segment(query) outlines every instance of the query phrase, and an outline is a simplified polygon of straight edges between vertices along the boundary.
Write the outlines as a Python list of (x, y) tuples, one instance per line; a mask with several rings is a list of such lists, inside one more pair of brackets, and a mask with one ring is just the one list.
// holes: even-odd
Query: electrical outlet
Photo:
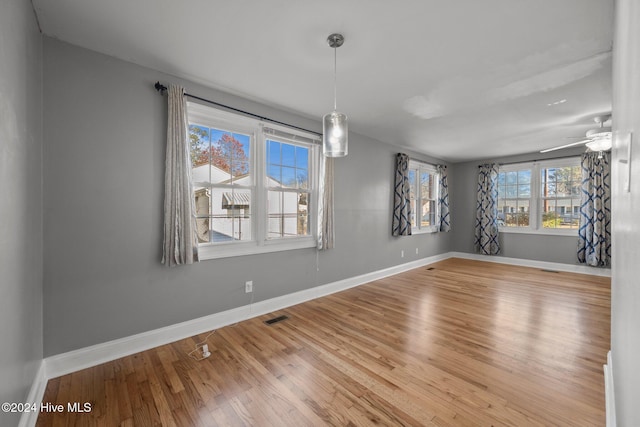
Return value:
[(401, 250), (401, 258), (405, 257), (404, 256), (404, 250)]
[(419, 248), (416, 248), (415, 251), (416, 255), (420, 254), (419, 253)]
[(253, 292), (253, 281), (247, 281), (245, 284), (245, 293), (249, 293)]

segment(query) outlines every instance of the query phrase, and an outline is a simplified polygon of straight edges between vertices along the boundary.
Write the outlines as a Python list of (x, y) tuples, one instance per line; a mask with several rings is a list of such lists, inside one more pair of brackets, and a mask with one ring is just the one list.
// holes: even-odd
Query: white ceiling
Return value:
[(337, 50), (338, 110), (349, 116), (351, 131), (453, 162), (526, 153), (570, 142), (567, 137), (579, 137), (594, 126), (592, 117), (611, 110), (611, 63), (613, 0), (350, 0), (305, 1), (301, 0), (32, 0), (44, 34), (64, 41), (319, 120), (333, 108), (333, 50), (326, 44), (327, 35), (338, 31), (345, 36), (345, 45)]

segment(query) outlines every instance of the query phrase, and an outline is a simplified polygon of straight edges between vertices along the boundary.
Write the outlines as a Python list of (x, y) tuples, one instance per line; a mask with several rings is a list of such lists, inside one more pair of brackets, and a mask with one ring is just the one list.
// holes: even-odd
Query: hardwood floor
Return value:
[[(217, 330), (207, 339), (212, 356), (197, 362), (187, 355), (207, 333), (48, 381), (44, 402), (66, 405), (70, 402), (92, 403), (90, 413), (40, 413), (37, 426), (236, 426), (396, 425), (419, 426), (605, 426), (603, 365), (610, 345), (610, 279), (459, 259), (450, 259)], [(263, 321), (284, 314), (289, 319), (267, 326)]]

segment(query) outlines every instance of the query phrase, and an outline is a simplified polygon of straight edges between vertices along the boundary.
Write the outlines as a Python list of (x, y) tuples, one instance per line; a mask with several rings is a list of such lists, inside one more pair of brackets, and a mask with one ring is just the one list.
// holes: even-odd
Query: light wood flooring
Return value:
[[(211, 357), (197, 362), (187, 355), (207, 333), (48, 381), (44, 402), (66, 405), (70, 402), (90, 402), (91, 413), (40, 414), (37, 426), (323, 426), (403, 425), (408, 426), (605, 426), (603, 365), (610, 345), (610, 279), (459, 259), (449, 259), (217, 330), (208, 340)], [(270, 326), (262, 322), (283, 313), (288, 319)]]

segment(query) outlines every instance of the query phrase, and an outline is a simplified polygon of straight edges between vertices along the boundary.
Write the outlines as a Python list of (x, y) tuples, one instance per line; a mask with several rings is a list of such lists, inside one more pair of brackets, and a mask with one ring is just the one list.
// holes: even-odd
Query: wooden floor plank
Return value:
[[(209, 334), (200, 335), (48, 381), (43, 402), (66, 405), (70, 402), (91, 402), (91, 413), (40, 413), (37, 426), (198, 426), (405, 425), (444, 426), (604, 426), (604, 382), (602, 370), (610, 344), (610, 282), (609, 278), (450, 258), (423, 268), (419, 268), (223, 328), (207, 338), (212, 356), (199, 362), (187, 354)], [(267, 326), (262, 321), (285, 313), (289, 319)]]

